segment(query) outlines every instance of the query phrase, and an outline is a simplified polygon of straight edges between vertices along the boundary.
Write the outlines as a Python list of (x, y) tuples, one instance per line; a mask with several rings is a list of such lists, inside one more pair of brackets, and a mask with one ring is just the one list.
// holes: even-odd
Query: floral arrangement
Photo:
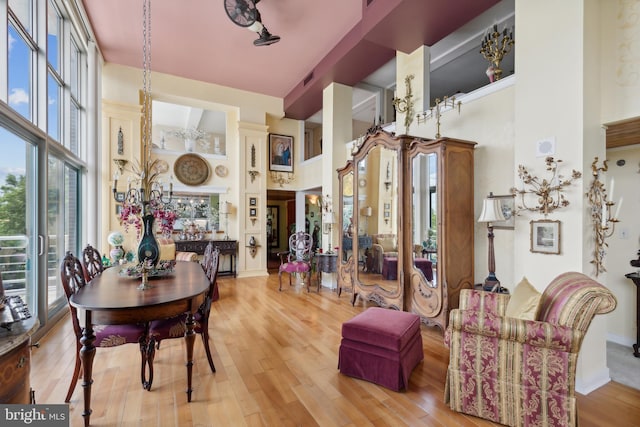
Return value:
[(173, 210), (169, 208), (165, 209), (156, 209), (153, 213), (159, 229), (160, 233), (167, 238), (170, 237), (173, 231), (175, 222), (178, 217), (177, 213)]
[(197, 141), (204, 147), (202, 148), (208, 149), (210, 144), (206, 139), (208, 135), (208, 133), (202, 130), (195, 128), (185, 128), (183, 129), (174, 130), (167, 132), (171, 135), (176, 136), (185, 140), (192, 140)]
[(123, 203), (119, 216), (120, 223), (123, 227), (125, 232), (129, 232), (129, 227), (131, 226), (135, 227), (136, 231), (136, 238), (139, 239), (142, 227), (142, 210), (140, 206), (135, 204)]
[(161, 260), (155, 267), (145, 264), (143, 265), (141, 264), (129, 266), (121, 269), (119, 275), (134, 278), (142, 277), (141, 276), (146, 269), (148, 276), (160, 276), (167, 275), (173, 272), (176, 264), (176, 260)]

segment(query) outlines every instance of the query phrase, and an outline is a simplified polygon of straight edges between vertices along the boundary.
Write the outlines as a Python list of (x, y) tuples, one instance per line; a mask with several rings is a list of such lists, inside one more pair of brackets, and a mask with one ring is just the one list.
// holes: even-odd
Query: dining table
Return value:
[(71, 296), (70, 303), (78, 309), (84, 311), (85, 326), (81, 340), (80, 356), (83, 368), (84, 409), (82, 414), (85, 426), (90, 425), (91, 407), (92, 370), (96, 351), (94, 325), (110, 325), (144, 323), (154, 320), (173, 317), (182, 314), (186, 314), (186, 330), (185, 334), (187, 367), (187, 401), (191, 402), (193, 355), (195, 336), (193, 315), (204, 301), (209, 287), (209, 281), (199, 262), (177, 261), (173, 270), (149, 277), (147, 286), (141, 286), (141, 278), (127, 274), (126, 266), (114, 266), (105, 270)]

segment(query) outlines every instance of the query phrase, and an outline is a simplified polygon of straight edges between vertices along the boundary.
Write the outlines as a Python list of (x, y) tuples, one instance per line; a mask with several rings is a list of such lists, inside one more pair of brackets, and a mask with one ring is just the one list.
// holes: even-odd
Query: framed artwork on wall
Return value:
[(531, 227), (530, 242), (531, 246), (530, 251), (534, 253), (556, 254), (560, 254), (560, 221), (556, 220), (534, 220), (530, 221)]
[(276, 134), (269, 134), (269, 170), (274, 171), (293, 172), (293, 136), (289, 136)]
[(249, 211), (249, 216), (252, 217), (257, 217), (257, 209), (255, 208), (250, 208)]
[(252, 206), (257, 206), (257, 198), (253, 197), (250, 197), (249, 200), (249, 205)]

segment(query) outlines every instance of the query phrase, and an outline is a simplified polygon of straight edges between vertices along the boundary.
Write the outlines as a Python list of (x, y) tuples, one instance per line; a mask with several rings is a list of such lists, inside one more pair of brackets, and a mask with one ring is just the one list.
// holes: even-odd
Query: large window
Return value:
[(59, 277), (59, 265), (67, 250), (80, 257), (82, 234), (83, 183), (86, 179), (85, 159), (79, 157), (88, 151), (81, 144), (86, 140), (87, 118), (86, 107), (87, 41), (80, 36), (85, 30), (72, 25), (82, 19), (77, 15), (72, 21), (66, 2), (59, 0), (10, 0), (0, 3), (0, 16), (6, 16), (5, 34), (7, 42), (6, 58), (0, 61), (0, 83), (7, 89), (0, 92), (0, 173), (0, 270), (7, 293), (21, 295), (43, 324), (50, 315), (66, 304)]

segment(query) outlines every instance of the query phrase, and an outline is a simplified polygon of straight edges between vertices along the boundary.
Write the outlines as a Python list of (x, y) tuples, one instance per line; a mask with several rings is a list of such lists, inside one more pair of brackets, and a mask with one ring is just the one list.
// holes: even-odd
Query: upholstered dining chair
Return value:
[[(211, 371), (216, 372), (209, 343), (209, 319), (212, 302), (216, 300), (218, 293), (217, 288), (217, 275), (219, 262), (220, 250), (216, 247), (211, 253), (209, 270), (211, 274), (209, 277), (210, 285), (205, 300), (194, 315), (194, 331), (201, 336)], [(155, 357), (155, 352), (162, 340), (176, 338), (183, 338), (187, 329), (186, 324), (186, 315), (182, 314), (171, 318), (151, 321), (149, 328), (149, 337), (150, 343), (148, 347), (149, 352), (147, 356), (150, 362), (149, 365), (150, 370), (148, 384), (150, 389), (153, 379), (153, 361)]]
[[(69, 303), (71, 296), (86, 285), (85, 272), (79, 260), (68, 251), (60, 265), (60, 277), (69, 306), (74, 333), (76, 338), (75, 365), (71, 382), (65, 400), (68, 404), (73, 393), (79, 377), (81, 366), (80, 352), (82, 345), (80, 341), (84, 330), (80, 325), (77, 309)], [(147, 335), (147, 325), (125, 324), (123, 325), (93, 325), (94, 332), (96, 337), (94, 344), (97, 347), (112, 347), (130, 343), (136, 343), (140, 345), (141, 359), (141, 382), (145, 388), (145, 368), (147, 364), (146, 351)]]
[(536, 300), (536, 289), (525, 280), (519, 284), (512, 295), (465, 289), (460, 292), (460, 307), (451, 311), (449, 324), (445, 334), (445, 343), (450, 349), (449, 363), (445, 388), (445, 402), (454, 410), (510, 426), (576, 426), (578, 417), (575, 392), (576, 366), (582, 341), (594, 316), (611, 312), (617, 306), (616, 298), (608, 289), (582, 273), (570, 272), (557, 276)]
[[(280, 262), (279, 270), (278, 274), (279, 278), (279, 291), (282, 291), (282, 273), (289, 273), (289, 285), (291, 286), (292, 282), (291, 277), (294, 273), (308, 274), (307, 291), (309, 291), (310, 287), (313, 257), (313, 240), (311, 234), (300, 231), (290, 235), (289, 240), (289, 251), (279, 252)], [(319, 292), (319, 283), (318, 290)]]
[(95, 277), (100, 274), (104, 271), (104, 267), (102, 263), (102, 257), (98, 250), (89, 244), (83, 249), (82, 256), (82, 265), (84, 273), (85, 280), (87, 283)]

